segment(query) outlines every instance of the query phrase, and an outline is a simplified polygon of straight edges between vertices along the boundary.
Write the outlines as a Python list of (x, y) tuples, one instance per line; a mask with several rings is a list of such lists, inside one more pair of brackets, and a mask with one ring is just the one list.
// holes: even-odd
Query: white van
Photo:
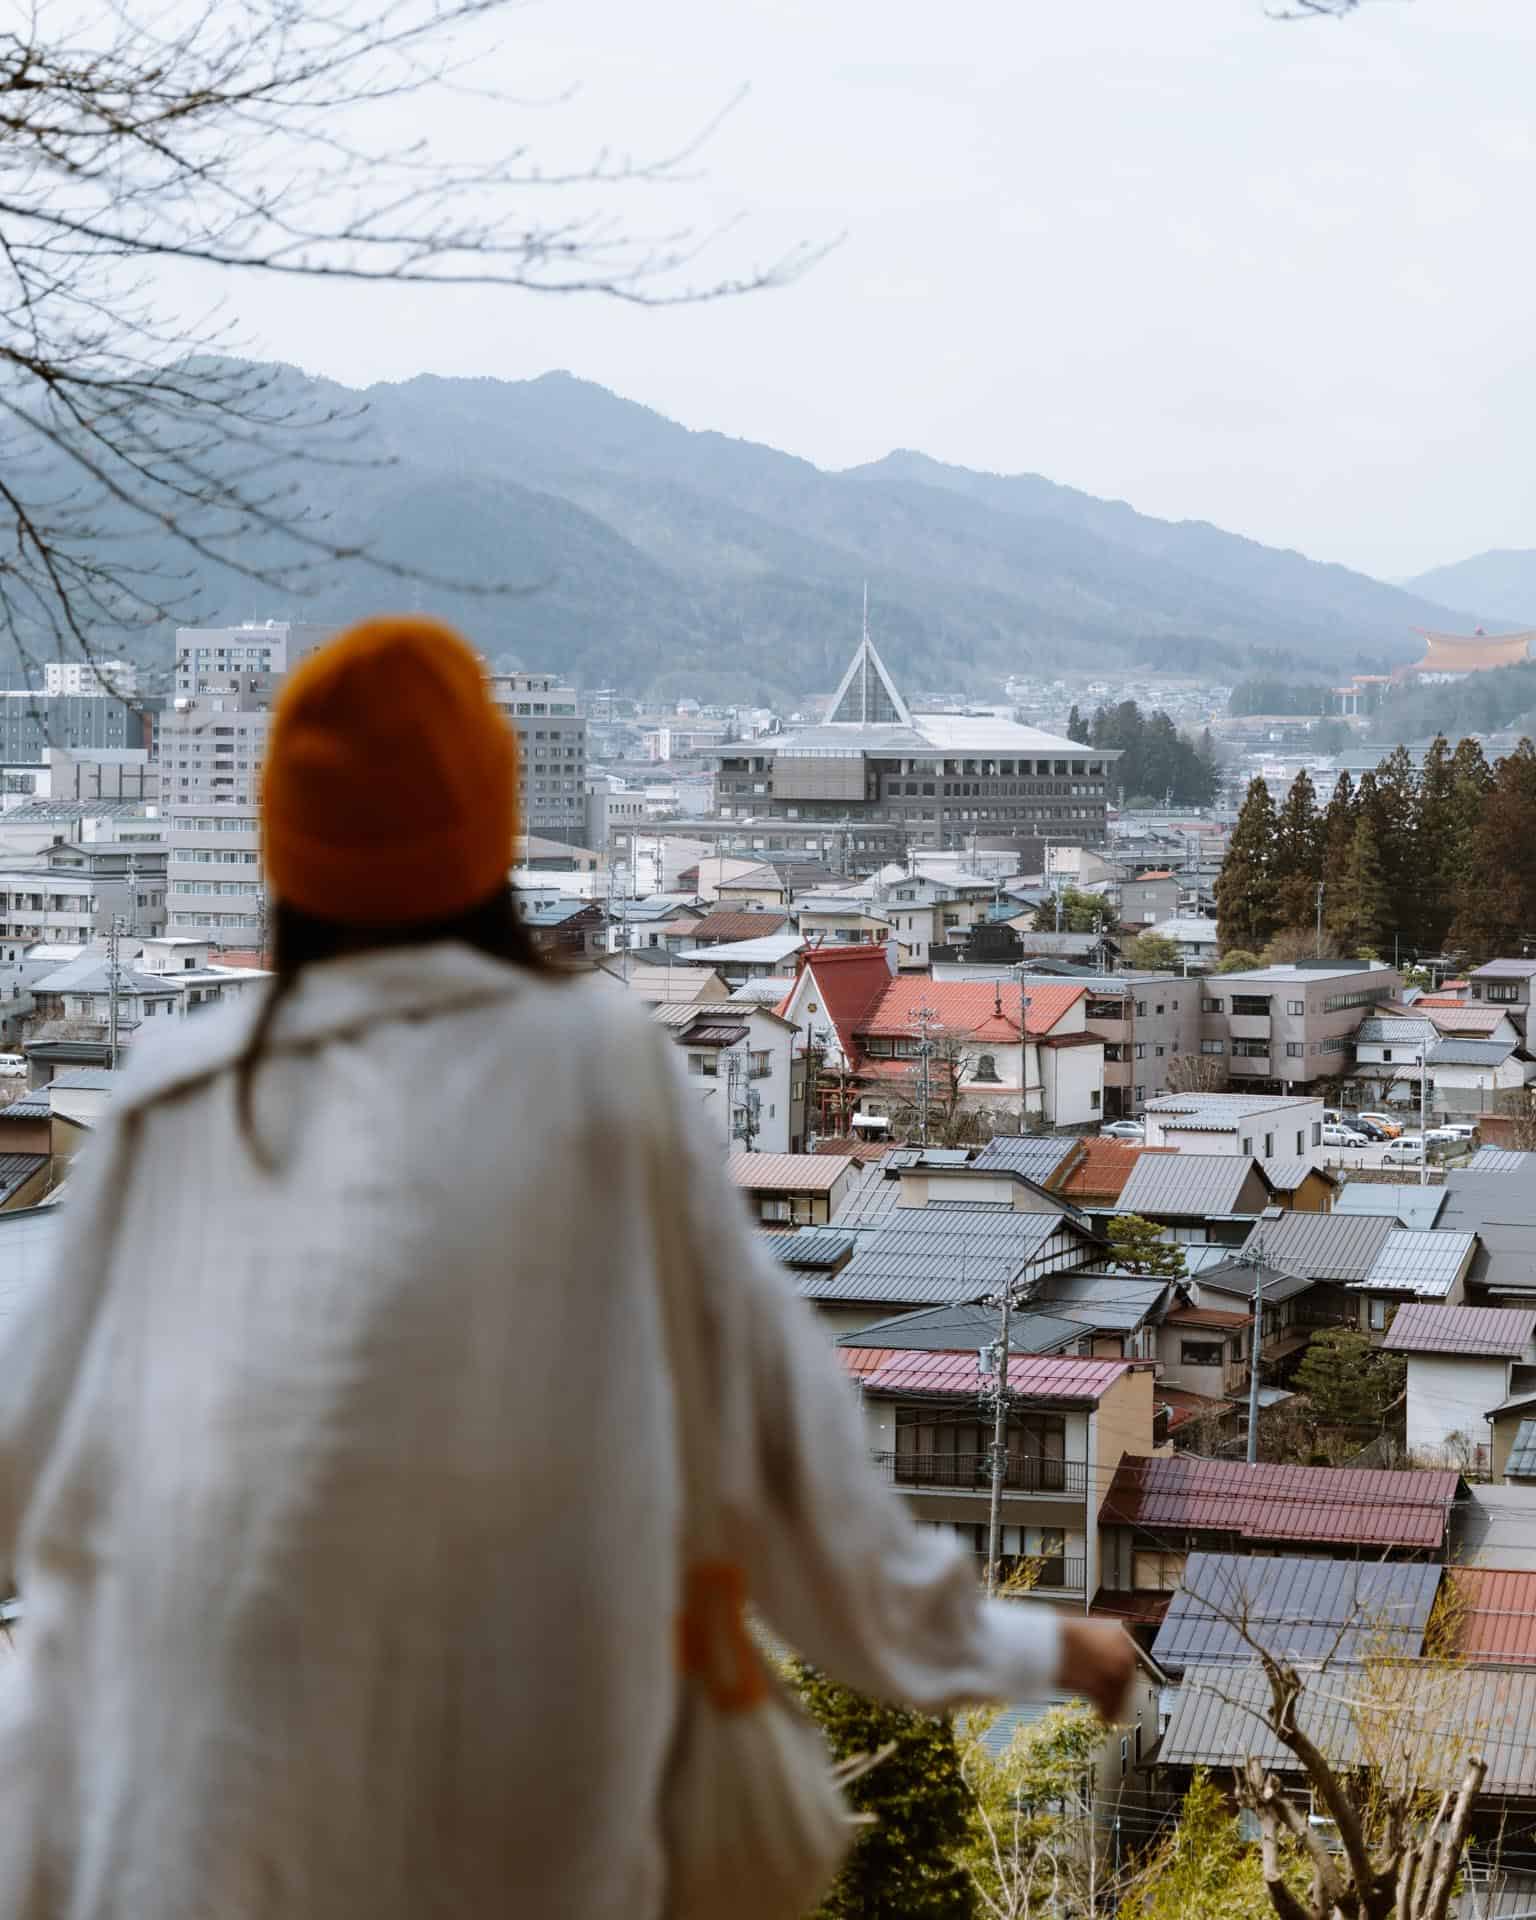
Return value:
[(1421, 1138), (1399, 1138), (1390, 1142), (1383, 1151), (1382, 1165), (1416, 1165), (1423, 1162), (1425, 1149)]
[(12, 1053), (0, 1053), (0, 1077), (24, 1077), (28, 1071), (27, 1061), (23, 1055)]

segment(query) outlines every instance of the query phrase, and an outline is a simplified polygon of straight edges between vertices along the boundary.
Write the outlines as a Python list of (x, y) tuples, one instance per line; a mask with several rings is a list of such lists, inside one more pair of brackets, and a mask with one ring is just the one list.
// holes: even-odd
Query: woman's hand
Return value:
[(1082, 1695), (1097, 1709), (1102, 1719), (1112, 1724), (1118, 1720), (1126, 1704), (1136, 1665), (1136, 1648), (1125, 1630), (1115, 1622), (1072, 1617), (1061, 1624), (1061, 1655), (1056, 1679), (1063, 1688)]

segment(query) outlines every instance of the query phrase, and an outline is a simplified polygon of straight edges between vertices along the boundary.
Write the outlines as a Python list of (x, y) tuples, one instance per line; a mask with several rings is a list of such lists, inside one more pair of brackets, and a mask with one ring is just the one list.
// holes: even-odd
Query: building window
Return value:
[(1264, 1137), (1264, 1158), (1274, 1158), (1274, 1134), (1266, 1133)]
[(1201, 1000), (1202, 1012), (1213, 1013), (1222, 1013), (1224, 1002), (1219, 998), (1206, 997)]
[(974, 1077), (976, 1081), (983, 1082), (997, 1083), (999, 1079), (994, 1054), (980, 1054), (977, 1059)]
[(1220, 1055), (1225, 1052), (1225, 1042), (1219, 1039), (1206, 1039), (1201, 1041), (1200, 1046), (1202, 1054)]
[(693, 1053), (689, 1055), (689, 1071), (691, 1075), (718, 1077), (718, 1059), (714, 1052), (708, 1053)]
[(1390, 1303), (1383, 1298), (1371, 1297), (1368, 1302), (1368, 1323), (1371, 1331), (1386, 1331), (1390, 1308)]
[(1304, 1017), (1306, 1012), (1306, 1001), (1288, 1000), (1287, 1005), (1287, 1011), (1290, 1016)]
[(1322, 1122), (1313, 1122), (1311, 1129), (1311, 1142), (1314, 1149), (1321, 1145), (1322, 1127)]
[(1285, 1047), (1286, 1057), (1295, 1058), (1305, 1057), (1305, 1044), (1301, 1042), (1286, 1042)]
[(1511, 984), (1490, 984), (1486, 987), (1486, 999), (1491, 1002), (1516, 1003), (1519, 999), (1519, 987)]
[(1100, 1110), (1102, 1097), (1100, 1089), (1093, 1089), (1090, 1093), (1090, 1109), (1096, 1112)]
[(1304, 1155), (1305, 1151), (1305, 1135), (1303, 1130), (1298, 1130), (1295, 1137), (1296, 1141), (1295, 1151), (1298, 1156)]
[(1225, 1356), (1225, 1348), (1222, 1342), (1203, 1342), (1186, 1340), (1181, 1342), (1181, 1365), (1197, 1367), (1222, 1367)]

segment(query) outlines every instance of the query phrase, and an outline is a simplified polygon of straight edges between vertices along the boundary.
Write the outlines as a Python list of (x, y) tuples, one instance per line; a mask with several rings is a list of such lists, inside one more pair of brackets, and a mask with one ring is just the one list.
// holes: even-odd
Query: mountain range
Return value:
[[(1500, 609), (1450, 579), (1442, 593), (1394, 585), (1191, 521), (1167, 522), (1033, 475), (973, 472), (909, 450), (839, 473), (750, 441), (684, 428), (652, 410), (562, 372), (523, 382), (421, 376), (361, 393), (282, 369), (300, 408), (366, 409), (348, 451), (374, 464), (300, 463), (293, 503), (327, 518), (326, 537), (447, 585), (387, 577), (355, 564), (323, 568), (306, 596), (283, 604), (230, 569), (199, 561), (189, 579), (205, 621), (276, 615), (337, 622), (392, 605), (420, 605), (462, 625), (494, 660), (566, 672), (586, 687), (716, 700), (789, 702), (835, 684), (858, 632), (860, 593), (868, 580), (872, 632), (905, 689), (997, 697), (1009, 672), (1198, 672), (1212, 678), (1382, 670), (1418, 654), (1417, 627), (1498, 626)], [(187, 559), (140, 543), (138, 564), (186, 569)]]
[(1459, 605), (1477, 605), (1491, 618), (1521, 627), (1536, 627), (1536, 549), (1494, 549), (1426, 572), (1405, 583), (1410, 591)]

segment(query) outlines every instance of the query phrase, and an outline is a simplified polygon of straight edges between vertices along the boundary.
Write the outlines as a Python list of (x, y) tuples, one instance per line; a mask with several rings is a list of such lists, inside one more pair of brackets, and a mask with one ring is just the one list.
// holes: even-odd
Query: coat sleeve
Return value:
[(751, 1596), (770, 1626), (809, 1661), (860, 1691), (934, 1710), (982, 1700), (1011, 1701), (1039, 1694), (1057, 1675), (1060, 1631), (1055, 1613), (1038, 1603), (984, 1600), (972, 1557), (940, 1529), (920, 1527), (871, 1466), (854, 1388), (837, 1365), (827, 1333), (756, 1240), (738, 1192), (724, 1174), (718, 1145), (708, 1140), (695, 1103), (676, 1090), (683, 1112), (675, 1137), (682, 1143), (667, 1193), (685, 1216), (684, 1245), (714, 1383), (723, 1525), (727, 1549), (746, 1568)]
[(33, 1494), (65, 1415), (104, 1297), (111, 1260), (113, 1233), (127, 1175), (130, 1137), (136, 1122), (116, 1116), (109, 1118), (72, 1171), (68, 1201), (60, 1204), (56, 1243), (43, 1274), (28, 1284), (0, 1341), (0, 1583), (8, 1593), (14, 1589), (19, 1539)]

